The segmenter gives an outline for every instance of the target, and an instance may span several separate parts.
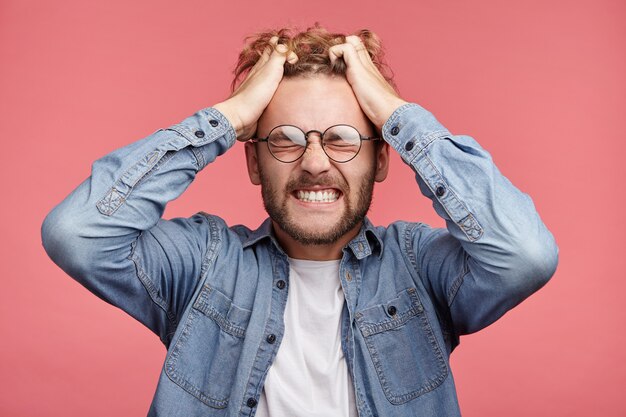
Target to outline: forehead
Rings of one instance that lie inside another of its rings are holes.
[[[284,78],[280,83],[272,99],[259,120],[258,125],[258,136],[266,135],[273,127],[282,124],[296,125],[306,131],[315,129],[322,131],[335,124],[349,124],[355,126],[363,135],[372,133],[369,121],[361,109],[351,87],[345,78],[340,76],[317,75],[310,77],[299,77]]]

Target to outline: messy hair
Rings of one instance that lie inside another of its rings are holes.
[[[343,59],[338,59],[331,63],[328,51],[333,45],[346,43],[346,34],[329,32],[317,22],[314,25],[303,31],[288,27],[276,30],[268,30],[251,35],[245,38],[245,46],[239,55],[238,62],[234,71],[235,76],[231,85],[232,92],[243,81],[248,73],[257,62],[270,42],[272,36],[279,36],[278,44],[284,44],[299,57],[295,64],[284,63],[284,77],[290,77],[312,75],[316,74],[339,75],[345,76],[346,65]],[[374,64],[385,79],[393,88],[397,90],[391,69],[385,64],[383,48],[379,36],[367,29],[362,29],[353,33],[361,39]]]

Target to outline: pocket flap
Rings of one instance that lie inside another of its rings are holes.
[[[244,338],[246,329],[252,311],[237,307],[226,295],[205,283],[200,293],[193,304],[193,308],[201,312],[205,315],[213,319],[220,327],[224,331],[234,336]]]
[[[374,306],[357,313],[355,317],[363,335],[365,337],[395,328],[404,324],[412,317],[423,311],[423,307],[419,299],[415,288],[410,288],[399,293],[397,297],[383,304]]]

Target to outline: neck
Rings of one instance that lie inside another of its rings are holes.
[[[279,225],[272,221],[273,229],[276,237],[281,246],[290,258],[308,260],[312,260],[321,261],[342,259],[342,250],[353,238],[357,236],[363,223],[360,223],[347,233],[335,241],[329,244],[322,244],[318,245],[312,244],[304,244],[294,239],[281,229]]]

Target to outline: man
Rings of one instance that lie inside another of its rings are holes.
[[[461,336],[486,327],[546,283],[557,267],[558,247],[536,212],[531,198],[514,187],[496,168],[489,155],[472,137],[452,135],[426,109],[401,99],[385,75],[377,37],[367,30],[345,38],[316,26],[294,36],[283,30],[259,35],[241,54],[236,79],[245,77],[230,98],[93,162],[92,175],[47,215],[42,228],[43,245],[52,259],[64,270],[99,297],[123,309],[158,334],[168,351],[149,416],[460,416],[449,359]],[[200,170],[233,145],[236,139],[244,141],[249,178],[259,186],[269,218],[257,231],[241,226],[229,228],[220,218],[201,212],[189,218],[160,219],[166,204],[182,193]],[[421,223],[396,222],[388,227],[375,227],[366,219],[374,183],[386,179],[391,148],[413,169],[422,194],[431,199],[437,213],[446,220],[447,229],[435,229]]]

